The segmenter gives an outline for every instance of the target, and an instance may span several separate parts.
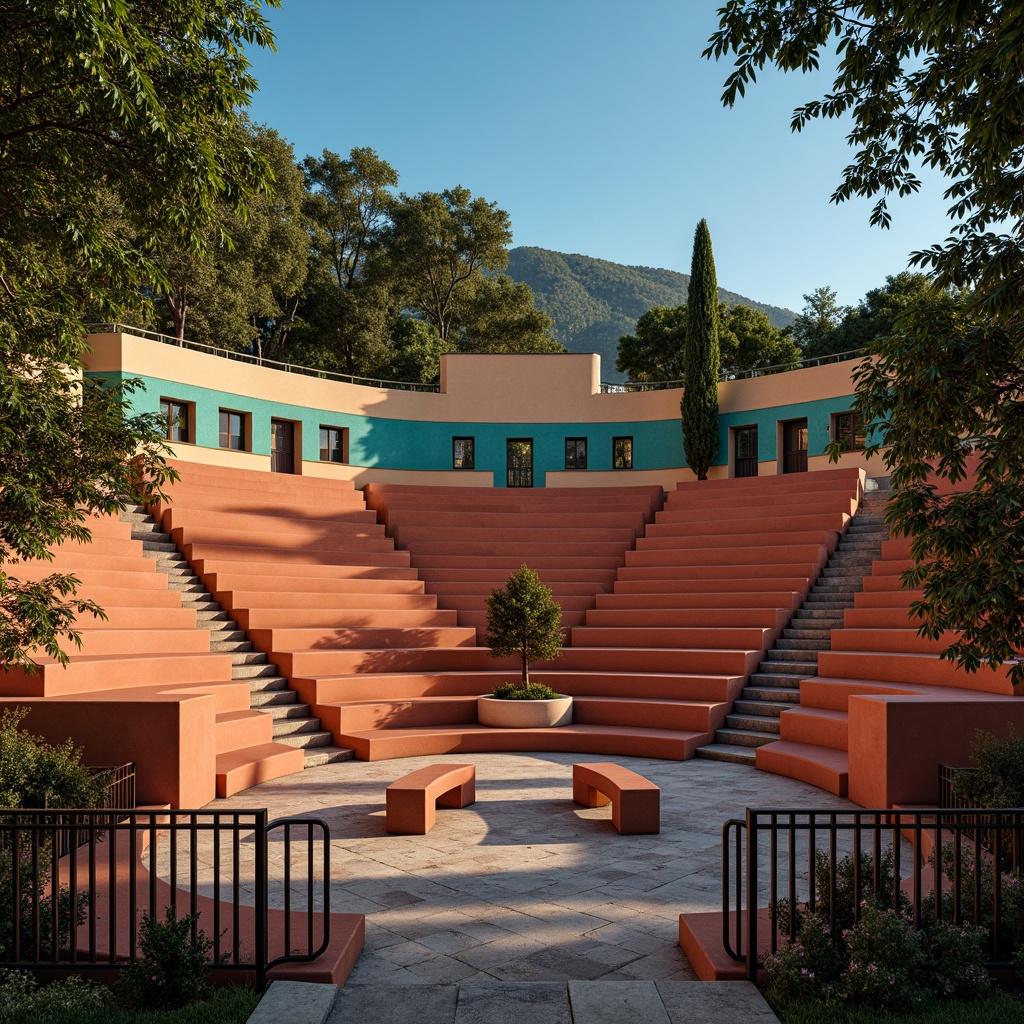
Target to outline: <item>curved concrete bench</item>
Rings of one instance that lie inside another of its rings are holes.
[[[388,786],[386,790],[386,832],[394,834],[425,834],[434,826],[436,806],[459,808],[472,804],[475,800],[475,765],[439,764],[429,766],[410,773]]]
[[[588,807],[602,806],[610,802],[612,806],[612,822],[620,834],[657,834],[660,830],[660,788],[639,774],[613,763],[573,764],[573,801]]]

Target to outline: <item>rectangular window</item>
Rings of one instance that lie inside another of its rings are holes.
[[[320,461],[343,463],[348,463],[348,428],[320,426]]]
[[[633,437],[613,437],[613,469],[633,469]]]
[[[587,466],[587,439],[579,437],[565,438],[565,470],[585,470]]]
[[[453,469],[462,470],[474,470],[474,437],[453,437]]]
[[[246,439],[246,414],[229,410],[220,409],[219,436],[219,446],[223,448],[242,451],[247,450]]]
[[[189,427],[189,404],[171,399],[160,398],[161,415],[166,423],[165,436],[168,441],[189,443],[191,439]]]
[[[866,446],[866,432],[861,413],[852,411],[835,415],[833,419],[833,440],[844,443],[844,450],[863,450]]]

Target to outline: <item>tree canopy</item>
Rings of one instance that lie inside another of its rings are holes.
[[[839,62],[831,91],[793,111],[794,131],[818,117],[850,119],[849,141],[856,151],[831,199],[837,203],[856,196],[875,198],[871,221],[885,228],[890,220],[887,198],[917,192],[921,164],[946,177],[951,227],[947,238],[911,256],[911,264],[933,271],[934,292],[914,298],[867,347],[876,358],[861,367],[857,388],[859,407],[876,434],[871,453],[882,448],[894,489],[886,517],[894,533],[911,536],[916,564],[902,579],[925,594],[913,607],[925,617],[919,631],[934,638],[954,629],[960,638],[943,653],[969,670],[1013,660],[1024,647],[1024,600],[1019,553],[1024,547],[1024,442],[1017,423],[1024,391],[1024,250],[1024,49],[1021,45],[1024,2],[937,0],[916,4],[887,0],[808,3],[797,0],[732,0],[719,10],[720,25],[704,55],[736,54],[736,67],[726,82],[723,101],[731,106],[767,63],[785,71],[815,69],[827,47],[836,51]],[[1012,661],[1011,679],[1024,682],[1024,662]]]
[[[710,233],[706,220],[701,219],[695,231],[687,305],[686,341],[683,356],[684,378],[684,392],[681,402],[683,445],[686,461],[700,480],[704,480],[718,453],[719,432],[718,421],[718,386],[720,367],[718,301],[717,282]]]
[[[66,538],[88,540],[87,513],[115,511],[124,495],[136,493],[139,470],[158,486],[168,478],[161,431],[153,417],[124,415],[123,392],[76,382],[84,344],[83,315],[111,316],[138,302],[139,288],[164,280],[152,253],[162,232],[170,232],[176,245],[198,256],[206,250],[222,203],[240,211],[264,190],[269,176],[265,159],[251,149],[237,121],[255,85],[244,52],[247,46],[272,46],[272,36],[257,0],[173,0],[157,5],[136,0],[83,0],[73,4],[0,2],[0,244],[0,662],[28,665],[37,648],[62,659],[61,640],[74,639],[74,615],[98,608],[75,598],[77,579],[58,572],[41,581],[19,581],[5,567],[24,558],[48,558],[47,547]]]
[[[976,287],[989,310],[1024,306],[1024,89],[1024,49],[1020,44],[1024,14],[1022,0],[930,0],[926,3],[885,0],[806,2],[802,0],[731,0],[719,9],[720,27],[711,37],[705,57],[735,56],[735,68],[726,81],[722,102],[732,106],[767,63],[787,72],[817,70],[825,49],[834,49],[839,61],[832,89],[820,99],[813,99],[793,111],[791,126],[799,132],[814,118],[846,118],[853,124],[847,138],[856,151],[831,199],[838,202],[857,196],[875,198],[871,223],[889,225],[888,197],[908,195],[920,190],[919,166],[933,167],[947,178],[952,226],[949,238],[913,255],[913,263],[934,269],[939,287]]]

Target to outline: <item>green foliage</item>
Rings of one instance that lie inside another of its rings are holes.
[[[105,777],[92,774],[81,762],[81,749],[75,747],[70,739],[60,744],[51,744],[19,727],[29,712],[26,708],[5,708],[0,715],[0,808],[71,808],[84,809],[101,806],[105,793]],[[54,955],[54,919],[49,867],[54,834],[43,833],[37,846],[28,834],[21,834],[17,847],[10,840],[0,841],[0,961],[13,959],[15,921],[19,922],[21,950],[35,951],[37,926],[40,958]],[[57,926],[60,946],[67,945],[72,923],[82,924],[89,897],[83,892],[73,898],[66,885],[57,892]],[[19,880],[20,904],[15,906],[15,874]]]
[[[690,281],[687,300],[686,344],[684,350],[684,376],[686,383],[681,405],[684,453],[688,464],[700,480],[707,479],[707,472],[718,453],[718,381],[720,369],[718,308],[718,293],[710,234],[706,220],[701,219],[695,231]]]
[[[891,473],[892,496],[885,517],[894,536],[909,536],[915,565],[901,576],[903,585],[924,592],[910,607],[922,620],[917,633],[935,639],[958,633],[942,657],[958,662],[968,673],[1009,663],[1013,683],[1024,681],[1024,663],[1014,660],[1024,645],[1024,561],[1007,555],[1024,548],[1024,517],[1020,498],[1024,485],[1024,423],[1017,398],[1024,386],[1024,330],[1018,318],[1001,319],[981,314],[962,296],[946,294],[910,306],[888,336],[873,343],[874,358],[855,370],[857,405],[873,432],[868,455],[880,452]]]
[[[865,420],[880,427],[895,496],[886,515],[893,533],[911,536],[916,567],[903,575],[904,585],[925,590],[911,610],[923,617],[920,634],[938,639],[947,631],[961,634],[943,654],[969,672],[1006,663],[1024,647],[1024,569],[1018,558],[1024,527],[1019,498],[1024,480],[1024,447],[1019,409],[1024,379],[1024,160],[1024,91],[1020,88],[1022,0],[938,1],[922,4],[880,2],[806,4],[797,0],[734,0],[720,9],[720,25],[704,55],[714,57],[736,54],[735,70],[727,78],[723,101],[731,106],[767,63],[786,71],[817,69],[822,52],[834,48],[839,58],[832,90],[794,111],[792,127],[798,131],[816,117],[847,119],[856,152],[832,198],[836,203],[856,196],[876,198],[871,223],[888,226],[887,197],[917,192],[919,162],[946,177],[952,227],[946,240],[912,256],[910,264],[933,271],[935,295],[911,300],[881,337],[874,337],[857,384],[857,403]],[[957,485],[966,479],[969,487],[954,495],[940,495],[935,484]],[[977,474],[968,479],[966,461],[972,447],[978,458]],[[1024,682],[1024,662],[1012,661],[1011,680]],[[969,301],[955,291],[972,289]]]
[[[245,1024],[257,1006],[260,997],[253,988],[241,987],[214,990],[206,1001],[171,1010],[158,1011],[134,1010],[115,1005],[108,988],[74,975],[39,987],[27,971],[0,972],[0,1024]]]
[[[285,355],[289,336],[296,324],[300,294],[307,275],[310,243],[302,208],[305,197],[303,174],[295,164],[292,146],[271,129],[254,125],[243,117],[236,129],[254,153],[263,157],[274,179],[264,192],[250,199],[244,219],[227,201],[220,201],[206,252],[200,259],[169,237],[162,237],[157,257],[166,281],[160,288],[157,309],[161,329],[169,329],[178,339],[187,336],[192,340],[223,348],[249,350],[265,358],[279,360]]]
[[[462,317],[463,330],[459,343],[459,351],[477,353],[560,353],[566,350],[550,336],[552,321],[548,315],[536,307],[534,297],[528,285],[514,281],[505,274],[482,276]]]
[[[520,683],[509,683],[498,685],[493,688],[491,696],[504,700],[550,700],[558,698],[559,694],[549,686],[542,683],[532,682],[524,686]]]
[[[524,688],[530,685],[529,666],[534,661],[551,659],[557,656],[563,643],[560,605],[554,600],[551,589],[543,584],[537,574],[524,564],[509,576],[504,588],[495,589],[488,599],[487,629],[485,641],[493,657],[516,655],[521,659],[522,670],[520,686]]]
[[[248,149],[234,126],[255,85],[243,52],[246,45],[272,46],[261,3],[251,0],[175,0],[158,5],[132,0],[114,4],[101,0],[42,5],[0,0],[0,210],[0,398],[0,564],[31,556],[64,538],[89,539],[83,520],[88,511],[114,512],[120,496],[137,494],[127,462],[141,443],[140,471],[156,470],[158,484],[168,479],[155,422],[126,414],[121,402],[129,385],[105,397],[87,384],[85,401],[75,380],[84,346],[83,315],[114,318],[127,307],[137,308],[139,287],[163,282],[152,251],[165,232],[191,253],[202,254],[222,200],[240,209],[265,186],[266,162]],[[73,617],[96,607],[73,599],[77,581],[65,573],[29,585],[0,570],[0,662],[29,666],[36,647],[62,660],[61,639],[74,640]]]
[[[686,336],[686,320],[687,308],[685,303],[675,307],[658,306],[648,310],[636,321],[635,334],[620,336],[615,368],[631,382],[649,382],[682,381],[684,372],[683,356]]]
[[[139,928],[139,948],[141,956],[122,970],[120,989],[133,1005],[149,1009],[172,1009],[202,1000],[210,991],[208,971],[214,942],[197,926],[200,913],[177,917],[174,905],[166,907],[163,923],[143,912]]]
[[[920,938],[907,919],[892,911],[879,908],[869,903],[864,908],[860,919],[845,936],[849,961],[843,976],[843,990],[846,999],[876,1008],[899,1011],[916,1009],[923,1001],[926,958]]]
[[[805,357],[818,357],[844,351],[843,342],[838,336],[845,317],[851,312],[849,308],[841,306],[836,302],[837,294],[834,289],[826,286],[815,289],[810,293],[803,295],[805,306],[793,325],[793,334]]]
[[[19,337],[6,347],[0,324],[0,532],[0,662],[34,669],[33,655],[39,651],[66,663],[62,642],[81,643],[74,626],[77,614],[102,614],[96,603],[75,597],[79,580],[71,573],[54,573],[40,580],[22,580],[5,566],[26,559],[52,560],[51,547],[66,539],[87,543],[91,535],[86,522],[89,513],[114,514],[127,500],[141,501],[177,476],[164,460],[168,450],[159,416],[126,414],[125,404],[138,383],[131,379],[110,387],[91,379],[76,381],[57,360],[21,351]]]
[[[28,708],[4,708],[0,714],[0,808],[89,808],[102,806],[106,782],[102,775],[93,775],[81,761],[81,748],[75,747],[71,738],[60,744],[51,744],[19,727],[29,713]]]
[[[112,1001],[110,990],[99,983],[74,975],[40,986],[28,971],[0,971],[0,1024],[57,1024],[62,1021],[77,1021],[92,1011],[109,1011]]]
[[[832,198],[837,203],[857,196],[878,198],[871,214],[871,223],[888,226],[887,196],[911,194],[921,188],[916,169],[919,163],[936,169],[949,180],[950,217],[954,222],[949,239],[913,257],[916,264],[935,268],[940,286],[977,286],[990,300],[989,310],[1020,308],[1024,302],[1024,264],[1021,259],[1021,238],[1024,225],[1024,164],[1019,160],[1024,139],[1024,91],[1020,90],[1021,66],[1019,28],[1024,9],[1020,0],[982,0],[969,4],[948,0],[913,5],[891,0],[804,2],[797,0],[733,0],[719,10],[720,24],[704,56],[737,55],[735,68],[726,81],[723,103],[731,106],[767,63],[784,71],[817,69],[822,52],[834,48],[840,58],[832,88],[824,98],[811,101],[793,111],[792,128],[797,132],[815,118],[844,118],[851,124],[848,139],[857,150]]]
[[[373,279],[386,278],[400,291],[404,307],[432,323],[445,343],[475,292],[485,271],[499,271],[508,264],[507,248],[512,238],[508,214],[481,197],[474,198],[468,189],[459,186],[437,193],[425,192],[413,197],[403,194],[391,206],[391,223],[382,230],[369,272]]]
[[[887,1009],[877,1010],[859,1005],[840,1002],[772,1004],[772,1008],[784,1024],[1006,1024],[1019,1020],[1024,1007],[1018,995],[991,989],[977,1001],[954,1001],[932,997],[910,1013],[897,1013]]]
[[[514,279],[529,284],[538,304],[554,321],[553,336],[572,352],[597,352],[602,357],[602,374],[609,380],[625,379],[630,370],[612,370],[617,361],[619,338],[637,333],[638,320],[648,311],[658,307],[674,309],[685,303],[689,276],[673,271],[643,267],[631,267],[576,254],[566,254],[533,247],[516,247],[509,252],[508,274]],[[773,326],[782,329],[793,322],[794,314],[787,310],[764,304],[719,288],[719,300],[731,306],[742,305],[766,314]],[[649,369],[646,376],[629,376],[633,380],[674,380],[682,378],[681,365],[677,371]]]
[[[1012,722],[1007,725],[1007,735],[1004,740],[982,730],[977,730],[971,746],[971,758],[977,770],[970,772],[959,772],[954,776],[953,794],[968,806],[983,808],[1011,808],[1024,807],[1024,738],[1019,737]]]

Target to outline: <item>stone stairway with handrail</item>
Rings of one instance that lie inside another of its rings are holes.
[[[210,630],[210,651],[230,654],[232,662],[232,679],[249,682],[251,708],[273,717],[273,742],[303,749],[305,768],[347,760],[353,757],[353,750],[334,745],[331,732],[322,729],[320,719],[312,715],[309,705],[300,702],[298,693],[288,687],[288,681],[264,652],[256,651],[245,633],[215,599],[181,553],[169,534],[165,532],[143,506],[129,506],[121,513],[121,520],[131,523],[132,539],[142,541],[144,555],[155,559],[158,570],[167,575],[169,589],[180,592],[182,606],[196,611],[198,628]]]
[[[716,731],[714,742],[697,750],[697,757],[755,765],[757,748],[779,738],[781,712],[800,704],[800,680],[817,675],[817,654],[830,648],[831,631],[843,626],[843,611],[854,606],[854,595],[862,589],[864,576],[870,574],[873,562],[881,555],[882,542],[889,537],[884,520],[884,511],[889,492],[886,488],[865,491],[859,508],[814,585],[780,637],[768,651],[734,705],[733,713],[726,717],[726,726]]]

